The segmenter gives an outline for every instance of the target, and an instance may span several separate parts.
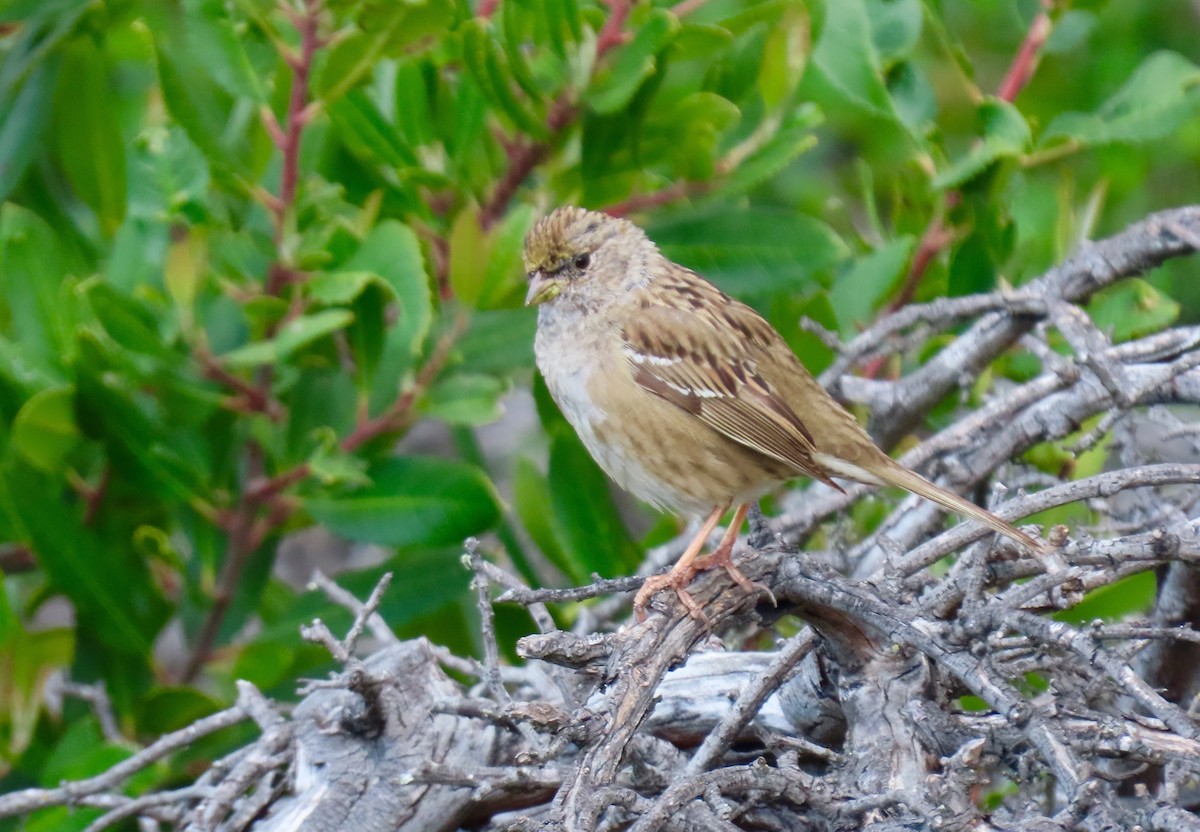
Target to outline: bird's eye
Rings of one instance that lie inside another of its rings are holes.
[[[590,263],[590,254],[584,253],[574,257],[573,265],[576,269],[581,271],[586,270]]]

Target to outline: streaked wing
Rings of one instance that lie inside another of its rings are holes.
[[[769,364],[767,350],[788,348],[768,323],[753,311],[685,271],[680,276],[657,284],[663,290],[661,303],[644,302],[624,330],[625,354],[638,385],[702,420],[706,424],[740,444],[785,463],[836,488],[825,469],[814,461],[815,444],[812,436],[798,415],[780,399],[759,370]]]

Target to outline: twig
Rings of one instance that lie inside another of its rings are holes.
[[[504,600],[508,592],[531,592],[529,588],[517,578],[489,561],[481,559],[477,565],[482,570],[489,580],[500,586],[505,587],[507,591],[498,600]],[[544,603],[536,602],[522,603],[527,609],[541,633],[547,633],[556,629],[555,623]]]
[[[468,564],[474,575],[472,585],[476,594],[477,607],[481,622],[481,630],[484,652],[484,670],[483,681],[497,703],[502,706],[511,705],[511,699],[501,680],[499,653],[494,626],[494,615],[489,590],[489,582],[483,566],[483,557],[479,540],[470,537],[465,543]]]
[[[720,794],[736,794],[751,791],[765,791],[796,806],[803,806],[811,801],[812,779],[797,771],[785,772],[768,766],[762,759],[746,766],[732,766],[701,774],[689,776],[664,792],[651,810],[645,814],[630,828],[630,832],[652,832],[665,828],[668,819],[682,810],[686,804],[704,795],[709,788],[713,788]]]
[[[85,684],[64,680],[59,684],[61,693],[86,701],[92,706],[103,736],[109,743],[124,744],[128,741],[121,732],[104,682]]]
[[[353,595],[328,578],[321,570],[315,570],[309,580],[309,589],[321,589],[331,600],[348,609],[356,615],[355,621],[364,620],[371,631],[374,638],[382,644],[395,644],[400,641],[378,612],[378,601],[373,608],[370,603],[364,604]],[[372,594],[372,600],[379,594],[383,580],[382,577]],[[389,572],[384,576],[390,582],[393,574]]]
[[[0,796],[0,818],[27,813],[52,806],[70,804],[83,798],[115,789],[128,778],[168,755],[191,745],[201,738],[244,721],[249,717],[250,701],[248,694],[240,690],[237,704],[229,708],[199,720],[184,728],[161,737],[152,744],[94,777],[68,783],[52,789],[27,789]]]
[[[646,578],[637,576],[621,578],[607,579],[593,574],[593,583],[584,586],[561,589],[546,588],[534,589],[523,587],[510,587],[495,600],[501,603],[516,603],[524,605],[551,603],[563,603],[619,593],[635,592],[644,582]]]
[[[996,508],[996,513],[1005,519],[1013,520],[1058,506],[1099,496],[1110,497],[1122,490],[1182,483],[1200,483],[1200,464],[1159,464],[1104,473],[1081,480],[1066,483],[1035,494],[1015,498]],[[915,549],[894,565],[899,575],[912,575],[929,566],[964,545],[988,534],[988,529],[972,524],[960,524],[931,541]]]
[[[121,805],[107,812],[84,828],[83,832],[101,832],[126,819],[140,815],[154,815],[151,810],[176,804],[183,805],[189,802],[206,798],[210,793],[210,788],[191,786],[172,791],[150,793],[134,799],[126,798]]]
[[[815,647],[815,638],[810,630],[791,638],[785,647],[776,653],[768,667],[743,690],[729,712],[717,727],[707,737],[688,763],[683,776],[692,776],[706,770],[723,754],[754,717],[770,695],[776,691],[788,675],[796,666]]]
[[[369,619],[375,617],[384,595],[391,583],[393,576],[393,572],[386,572],[380,578],[366,602],[357,613],[353,625],[343,641],[343,645],[347,652],[352,654],[363,631]]]
[[[490,596],[490,586],[479,540],[469,537],[465,542],[469,566],[474,574],[472,585],[475,590],[484,652],[484,670],[482,679],[497,704],[506,709],[512,706],[512,699],[503,683],[500,665],[499,650],[495,635],[494,614]],[[528,723],[518,722],[515,728],[539,757],[545,750],[543,741]]]

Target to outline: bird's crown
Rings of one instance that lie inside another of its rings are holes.
[[[527,273],[541,272],[554,273],[581,255],[591,253],[610,238],[632,232],[641,237],[641,230],[625,220],[573,206],[564,206],[554,211],[537,222],[527,236],[524,249],[524,264]]]

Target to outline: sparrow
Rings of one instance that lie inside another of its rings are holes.
[[[539,220],[527,235],[522,256],[528,277],[527,305],[538,305],[535,361],[554,400],[600,467],[621,487],[660,509],[706,519],[670,572],[649,578],[635,597],[634,608],[640,620],[652,595],[669,586],[694,617],[704,614],[685,588],[699,570],[721,567],[747,592],[764,589],[748,580],[732,562],[733,545],[752,502],[801,474],[842,491],[835,478],[905,489],[991,528],[1036,553],[1045,551],[1041,544],[1003,519],[905,468],[879,449],[851,413],[834,400],[804,367],[779,333],[753,309],[729,296],[695,272],[667,259],[639,227],[623,219],[568,205]],[[719,545],[704,559],[699,554],[722,517],[732,506],[735,511]]]

